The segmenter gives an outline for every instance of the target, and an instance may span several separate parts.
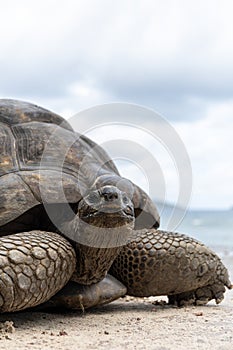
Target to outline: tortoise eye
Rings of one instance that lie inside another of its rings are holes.
[[[127,204],[129,201],[128,197],[125,195],[124,194],[123,198],[122,198],[124,203]]]
[[[91,192],[88,197],[89,202],[94,203],[92,204],[97,203],[100,201],[100,197],[98,193],[96,192]]]

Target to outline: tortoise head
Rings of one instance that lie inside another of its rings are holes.
[[[112,228],[124,226],[126,224],[132,224],[134,220],[134,208],[132,203],[128,196],[125,192],[120,191],[117,187],[108,185],[98,189],[92,191],[80,201],[79,206],[79,215],[80,219],[94,226]]]
[[[105,186],[92,190],[80,201],[78,206],[79,230],[80,243],[83,244],[95,247],[118,247],[126,244],[129,238],[131,232],[134,226],[134,209],[133,204],[127,194],[116,187],[111,185],[105,185]]]
[[[155,205],[148,195],[139,187],[129,180],[125,178],[115,175],[109,174],[105,174],[98,177],[95,182],[95,187],[100,189],[107,185],[110,185],[118,189],[124,193],[124,195],[128,196],[132,202],[134,210],[135,222],[134,227],[136,230],[146,228],[158,228],[160,223],[159,214]]]

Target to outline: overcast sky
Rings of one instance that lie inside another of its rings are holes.
[[[173,126],[183,142],[191,160],[193,175],[192,198],[190,204],[192,208],[230,208],[233,204],[233,159],[232,155],[233,131],[233,6],[232,0],[210,1],[201,0],[150,1],[146,0],[120,1],[57,0],[23,1],[10,0],[1,2],[0,41],[0,96],[25,100],[37,103],[68,118],[72,117],[74,113],[100,104],[116,102],[125,102],[140,105],[157,111]],[[177,171],[173,175],[170,167],[162,162],[160,166],[167,184],[167,201],[176,201]],[[133,177],[137,172],[128,162],[122,162],[122,171]],[[145,188],[145,179],[138,174],[137,181]],[[102,143],[98,136],[92,135]],[[142,119],[142,124],[147,121]]]

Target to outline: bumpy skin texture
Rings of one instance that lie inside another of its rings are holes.
[[[6,236],[0,238],[0,312],[5,312],[16,311],[35,306],[49,299],[68,282],[74,271],[76,263],[75,253],[71,245],[66,239],[55,233],[39,231],[32,231]]]
[[[170,303],[180,306],[190,304],[198,305],[205,304],[211,299],[215,299],[217,303],[222,300],[225,287],[231,288],[227,270],[217,255],[201,243],[187,236],[153,229],[146,229],[135,232],[130,243],[122,249],[112,266],[110,272],[127,287],[127,294],[137,296],[168,295]],[[41,304],[50,299],[48,306],[60,306],[77,309],[87,308],[95,305],[109,302],[124,294],[126,290],[121,284],[108,278],[96,284],[89,286],[82,286],[74,282],[66,283],[75,276],[76,256],[74,249],[68,241],[56,233],[40,231],[36,230],[7,236],[0,238],[0,312],[16,311]],[[65,287],[51,299],[64,285]]]
[[[134,236],[129,244],[123,248],[111,268],[110,273],[122,282],[127,288],[127,294],[135,296],[147,296],[168,295],[170,303],[178,305],[192,304],[196,305],[205,304],[211,299],[215,299],[217,303],[221,302],[226,286],[231,289],[231,285],[227,270],[217,255],[203,244],[185,235],[151,229],[151,230],[143,229],[145,230],[135,231]]]

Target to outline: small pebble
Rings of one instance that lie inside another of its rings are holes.
[[[58,335],[61,336],[63,336],[68,335],[66,331],[60,331]]]
[[[203,312],[197,312],[193,314],[196,316],[203,316]]]

